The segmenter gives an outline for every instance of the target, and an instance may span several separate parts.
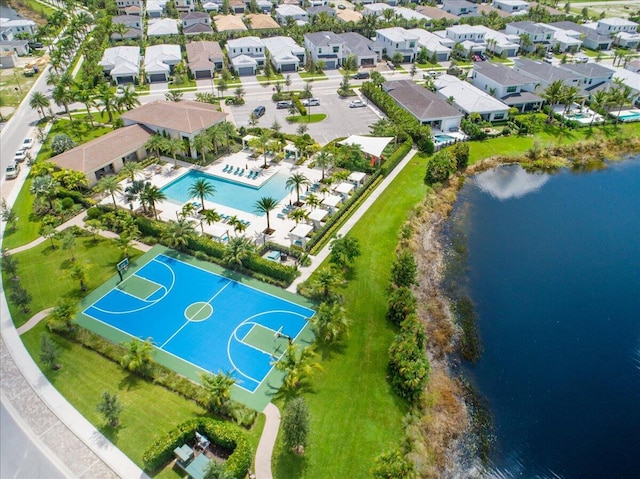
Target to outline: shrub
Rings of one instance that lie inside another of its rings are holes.
[[[89,208],[87,211],[87,219],[89,220],[100,219],[104,213],[104,211],[99,208],[94,206],[94,207]]]
[[[405,478],[407,479],[415,477],[415,472],[414,467],[411,461],[407,460],[399,449],[395,449],[391,451],[383,453],[375,459],[375,462],[371,474],[374,479],[388,479]]]
[[[51,149],[54,156],[58,155],[75,147],[77,145],[70,136],[62,133],[53,137],[51,144]]]
[[[290,450],[306,446],[309,429],[309,412],[306,403],[302,397],[297,397],[288,402],[283,413],[282,422],[283,435],[285,446]]]
[[[67,197],[63,197],[60,203],[61,207],[63,210],[67,210],[73,207],[75,203],[74,202],[73,198]]]
[[[395,324],[400,325],[405,319],[408,316],[416,312],[417,301],[412,291],[406,287],[401,287],[393,290],[389,296],[388,303],[387,318]]]
[[[403,249],[397,256],[396,260],[392,263],[391,270],[391,278],[392,284],[398,287],[409,287],[417,283],[417,266],[412,253],[408,249]]]
[[[242,430],[236,426],[207,418],[198,418],[183,423],[153,443],[143,456],[143,462],[146,470],[154,472],[158,470],[172,460],[174,449],[186,443],[194,443],[196,431],[206,436],[216,445],[232,452],[226,461],[224,467],[225,471],[233,477],[239,479],[244,478],[251,464],[252,454],[250,446]]]
[[[455,159],[449,150],[442,150],[431,157],[427,165],[424,181],[427,185],[432,185],[436,183],[441,183],[447,180],[451,174],[455,169]]]
[[[302,103],[298,96],[298,95],[293,94],[291,97],[292,101],[301,116],[306,116],[307,112],[306,108]]]
[[[393,170],[404,157],[408,154],[411,149],[413,141],[410,139],[408,139],[398,147],[387,159],[382,167],[382,174],[386,176],[389,173]]]
[[[430,366],[423,349],[419,348],[416,343],[416,339],[410,331],[403,330],[396,336],[389,349],[389,365],[391,380],[391,384],[396,394],[412,402],[417,400],[420,396],[428,380]]]
[[[456,162],[456,166],[457,170],[461,171],[467,168],[469,160],[469,144],[460,142],[454,145],[451,150]]]

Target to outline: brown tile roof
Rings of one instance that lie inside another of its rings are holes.
[[[415,8],[416,12],[417,12],[427,16],[430,18],[438,20],[441,19],[456,20],[460,19],[456,16],[439,8],[431,6],[419,6]]]
[[[210,104],[188,100],[177,102],[158,100],[143,105],[121,115],[126,124],[127,121],[174,131],[191,134],[210,127],[225,120],[227,114],[218,111],[216,106]]]
[[[118,129],[63,153],[51,158],[51,161],[60,167],[88,173],[99,169],[111,163],[115,159],[125,156],[144,146],[148,139],[152,136],[152,132],[143,126],[137,124]]]
[[[428,89],[409,80],[399,80],[395,81],[388,81],[383,84],[383,88],[388,94],[392,96],[397,103],[408,111],[420,121],[425,121],[446,118],[464,116],[457,109],[450,105]]]
[[[356,23],[362,20],[363,15],[359,12],[349,9],[344,9],[346,10],[341,10],[337,13],[337,17],[345,22],[353,21],[352,22]]]
[[[187,54],[188,63],[191,68],[199,67],[208,68],[213,68],[212,61],[224,61],[224,55],[218,42],[210,41],[195,41],[186,44],[185,46]]]
[[[217,32],[228,31],[232,31],[237,30],[246,31],[247,28],[243,22],[241,17],[234,15],[218,15],[214,17],[214,21],[216,28]]]
[[[497,12],[498,16],[502,18],[512,17],[511,16],[511,14],[507,12],[490,6],[485,4],[478,4],[477,7],[478,13],[479,15],[483,12],[487,15],[491,14],[491,12]]]
[[[249,19],[251,29],[255,30],[264,29],[279,29],[280,25],[269,15],[265,14],[250,14],[245,16]]]

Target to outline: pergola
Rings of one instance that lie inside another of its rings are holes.
[[[289,233],[289,237],[293,246],[299,246],[303,248],[306,246],[307,236],[309,234],[314,230],[313,226],[306,224],[299,224]]]
[[[328,207],[329,211],[333,211],[342,201],[343,199],[341,196],[337,195],[330,195],[323,199],[322,204],[323,205],[327,207]]]
[[[373,137],[367,136],[353,135],[338,143],[345,145],[358,145],[363,152],[373,157],[380,158],[384,149],[393,139],[393,137]]]
[[[308,217],[312,222],[315,229],[319,229],[321,226],[321,222],[328,216],[328,211],[324,209],[318,208],[310,212]]]
[[[291,144],[287,144],[284,148],[285,158],[288,158],[293,157],[297,160],[299,159],[300,155],[299,151],[295,145]]]
[[[254,140],[258,138],[257,137],[253,135],[247,135],[242,138],[243,149],[247,149],[249,147],[249,143]]]
[[[347,179],[351,182],[358,186],[361,186],[364,182],[365,176],[366,178],[366,173],[362,172],[357,172],[355,171],[351,173]]]
[[[355,187],[356,186],[352,183],[348,182],[341,182],[334,190],[334,191],[344,197],[347,197],[350,193]]]

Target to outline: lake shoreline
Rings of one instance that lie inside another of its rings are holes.
[[[578,170],[604,169],[607,161],[621,161],[630,155],[640,152],[640,138],[620,138],[608,140],[584,142],[566,146],[557,146],[537,149],[519,157],[490,157],[467,168],[463,173],[455,175],[444,185],[427,193],[427,198],[413,210],[409,223],[414,229],[414,237],[410,240],[418,268],[419,286],[414,289],[418,302],[418,312],[427,333],[427,354],[431,363],[431,376],[426,391],[426,405],[421,423],[425,445],[421,445],[431,460],[429,465],[419,472],[422,477],[467,477],[471,474],[482,474],[483,466],[473,452],[477,449],[467,441],[467,437],[474,437],[475,432],[470,429],[474,423],[468,390],[458,367],[461,361],[460,352],[460,339],[463,333],[455,318],[450,299],[443,289],[442,284],[448,247],[444,243],[443,228],[449,220],[458,193],[469,176],[503,165],[518,164],[530,171],[554,172],[562,168],[572,168]]]

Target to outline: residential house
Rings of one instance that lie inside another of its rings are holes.
[[[344,58],[344,42],[339,36],[332,32],[328,31],[317,32],[304,34],[304,41],[305,47],[309,52],[314,63],[324,62],[324,69],[336,69],[340,67]]]
[[[336,16],[339,20],[345,23],[350,23],[356,24],[362,20],[363,16],[360,12],[354,10],[348,9],[343,10],[339,10]]]
[[[518,72],[533,79],[536,83],[536,92],[542,92],[553,82],[559,80],[563,82],[566,86],[574,86],[580,88],[583,80],[582,76],[568,70],[554,66],[544,62],[525,58],[518,58],[514,60],[514,65],[513,69]]]
[[[554,31],[545,24],[541,23],[536,23],[529,21],[519,21],[506,24],[505,33],[508,34],[518,35],[521,39],[520,46],[523,51],[531,52],[536,50],[539,46],[543,46],[547,51],[551,48],[553,43]]]
[[[529,8],[529,3],[525,1],[521,0],[493,0],[492,5],[495,8],[507,12],[511,14],[520,14],[525,13]]]
[[[307,2],[311,8],[319,7],[323,6],[327,6],[328,2],[328,0],[307,0]]]
[[[343,52],[344,56],[354,55],[357,63],[358,67],[374,67],[382,58],[382,46],[377,42],[371,40],[356,32],[347,32],[336,35],[343,43]]]
[[[435,59],[439,62],[450,60],[451,48],[442,44],[440,37],[426,30],[417,28],[415,29],[409,29],[408,31],[417,36],[419,49],[424,48],[428,53],[431,59],[435,54]]]
[[[133,6],[126,7],[124,10],[125,15],[133,16],[137,16],[140,17],[141,15],[142,9],[140,6],[136,6],[132,5]]]
[[[454,106],[459,110],[467,115],[474,113],[480,114],[483,119],[487,121],[499,121],[507,119],[509,107],[501,101],[480,89],[465,81],[459,79],[452,75],[444,74],[437,77],[434,81],[437,95]]]
[[[403,18],[407,20],[412,21],[423,22],[420,24],[425,25],[430,23],[431,19],[427,16],[426,16],[421,13],[409,8],[403,7],[395,7],[393,8],[395,16]]]
[[[209,34],[213,33],[213,29],[211,25],[211,19],[208,13],[204,12],[195,12],[183,13],[181,17],[183,32],[185,36],[196,35],[202,33]]]
[[[473,16],[478,16],[478,6],[475,4],[465,0],[443,0],[443,10],[448,13],[452,14],[458,17]]]
[[[364,6],[362,12],[363,16],[371,15],[377,17],[382,17],[385,10],[393,10],[393,7],[386,3],[372,3]]]
[[[145,74],[147,82],[167,82],[171,73],[173,72],[173,67],[182,61],[182,58],[180,45],[162,44],[147,47],[145,51],[144,66]]]
[[[510,18],[512,17],[511,13],[501,10],[495,8],[488,4],[478,4],[478,8],[477,13],[479,17],[483,15],[487,16],[492,15],[496,15],[501,18]]]
[[[164,13],[166,8],[166,4],[167,0],[147,0],[146,4],[146,8],[145,10],[147,15],[150,19],[157,18],[161,18]]]
[[[484,38],[486,46],[486,50],[496,55],[509,58],[517,56],[520,46],[520,38],[518,35],[508,34],[498,31],[492,29],[482,25],[477,25],[476,28],[477,29],[485,32]]]
[[[240,15],[244,14],[246,12],[246,8],[247,6],[243,0],[230,0],[229,3],[230,9],[233,14]]]
[[[220,71],[224,66],[224,55],[219,43],[212,41],[198,41],[185,44],[187,56],[188,66],[195,79],[208,78],[213,78],[215,71]]]
[[[401,80],[397,81],[387,81],[382,86],[385,91],[402,107],[414,116],[421,124],[430,126],[434,130],[439,130],[445,132],[458,130],[463,114],[443,100],[436,94],[410,80]]]
[[[582,34],[574,30],[567,30],[551,25],[545,25],[554,31],[552,42],[554,51],[558,51],[562,53],[573,53],[578,52],[582,44]]]
[[[448,20],[457,21],[458,17],[452,14],[445,11],[441,8],[426,5],[424,6],[416,6],[415,11],[420,13],[426,16],[431,19],[436,20]]]
[[[599,51],[612,49],[611,48],[614,39],[608,36],[600,34],[594,29],[568,21],[552,22],[548,26],[563,30],[575,38],[580,38],[584,47],[594,50],[599,50]],[[577,37],[573,36],[577,33]]]
[[[631,93],[630,97],[631,103],[635,105],[640,102],[640,74],[633,72],[629,70],[620,68],[616,68],[613,76],[613,80],[620,81],[631,89]]]
[[[219,32],[246,31],[248,30],[241,17],[234,15],[218,15],[214,17],[215,28]]]
[[[123,25],[126,27],[126,31],[122,33],[111,33],[111,39],[114,40],[136,39],[142,38],[142,19],[138,16],[128,15],[112,16],[112,23],[115,25]]]
[[[294,72],[298,70],[299,66],[305,64],[305,49],[297,44],[291,37],[277,36],[275,37],[266,37],[261,40],[269,53],[272,64],[278,73]]]
[[[476,62],[470,77],[473,85],[483,91],[498,99],[510,107],[518,108],[521,112],[535,110],[539,110],[544,103],[544,99],[534,93],[536,86],[536,81],[530,77],[516,71],[501,64],[488,62]]]
[[[30,53],[29,40],[6,40],[8,41],[0,40],[0,51],[5,52],[12,52],[18,55],[26,55]],[[17,57],[15,57],[16,63],[12,64],[11,67],[17,65]]]
[[[167,135],[173,138],[180,138],[190,146],[188,154],[193,158],[197,158],[197,151],[191,146],[195,136],[217,124],[226,121],[227,113],[219,112],[217,105],[189,100],[185,100],[178,102],[173,102],[161,100],[156,100],[126,112],[120,116],[125,126],[136,124],[143,125],[152,131]]]
[[[635,59],[637,60],[633,60],[629,61],[625,67],[625,69],[635,73],[639,73],[640,71],[640,59]]]
[[[24,33],[31,35],[34,35],[36,31],[36,23],[30,20],[21,18],[16,19],[0,18],[0,40],[7,41],[16,40],[18,35]]]
[[[132,46],[119,46],[105,49],[101,61],[97,64],[102,67],[105,75],[108,75],[117,85],[137,82],[139,75],[140,53],[140,48]]]
[[[233,67],[236,72],[239,76],[254,75],[258,67],[263,67],[266,61],[266,46],[260,38],[252,36],[228,40],[226,48]]]
[[[267,13],[267,14],[272,12],[274,8],[274,4],[271,1],[267,0],[257,0],[256,4],[262,13]]]
[[[178,35],[178,24],[177,20],[172,19],[168,18],[155,18],[148,21],[147,28],[147,36],[152,37]]]
[[[174,4],[176,9],[179,13],[185,13],[194,12],[197,5],[197,0],[174,0]]]
[[[462,24],[449,27],[445,30],[446,39],[447,38],[460,45],[467,55],[468,54],[482,52],[486,51],[486,44],[485,37],[486,33],[485,29],[480,28],[477,26]]]
[[[207,1],[209,2],[203,2],[202,7],[203,5],[203,10],[208,13],[214,12],[217,13],[221,8],[221,4],[216,3],[212,1]]]
[[[336,11],[332,8],[326,5],[321,5],[319,6],[313,6],[306,9],[307,12],[310,19],[316,17],[322,13],[326,14],[329,17],[335,17]]]
[[[402,57],[402,63],[410,63],[414,62],[418,51],[418,36],[401,27],[393,27],[389,28],[379,29],[376,32],[376,41],[382,45],[384,53],[391,59],[396,53],[400,53]]]
[[[252,30],[279,30],[281,27],[270,15],[264,14],[247,14],[246,17]]]
[[[577,64],[573,63],[561,64],[559,67],[572,73],[578,76],[582,79],[582,83],[581,87],[584,95],[589,98],[592,93],[610,84],[613,78],[614,70],[594,62],[590,62],[586,63],[581,63]]]
[[[9,47],[10,46],[5,46],[5,42],[0,42],[0,46],[2,49],[0,52],[0,69],[15,68],[13,67],[17,66],[19,61],[17,52]]]
[[[116,0],[116,5],[120,13],[125,13],[126,9],[130,7],[136,7],[139,9],[143,8],[142,7],[142,0]]]
[[[614,44],[620,47],[630,49],[637,49],[640,43],[640,33],[620,32],[614,35]]]
[[[596,30],[600,35],[613,36],[618,33],[622,32],[631,33],[637,33],[638,27],[638,23],[618,17],[602,18],[597,23]]]
[[[307,12],[299,6],[284,4],[276,7],[276,11],[275,18],[281,25],[287,25],[287,21],[292,21],[298,25],[302,25],[306,24],[309,20]]]
[[[87,179],[87,186],[92,187],[104,176],[118,173],[125,162],[142,160],[147,157],[146,144],[152,134],[150,130],[140,124],[131,124],[113,131],[51,158],[50,161],[60,168],[83,172]]]

